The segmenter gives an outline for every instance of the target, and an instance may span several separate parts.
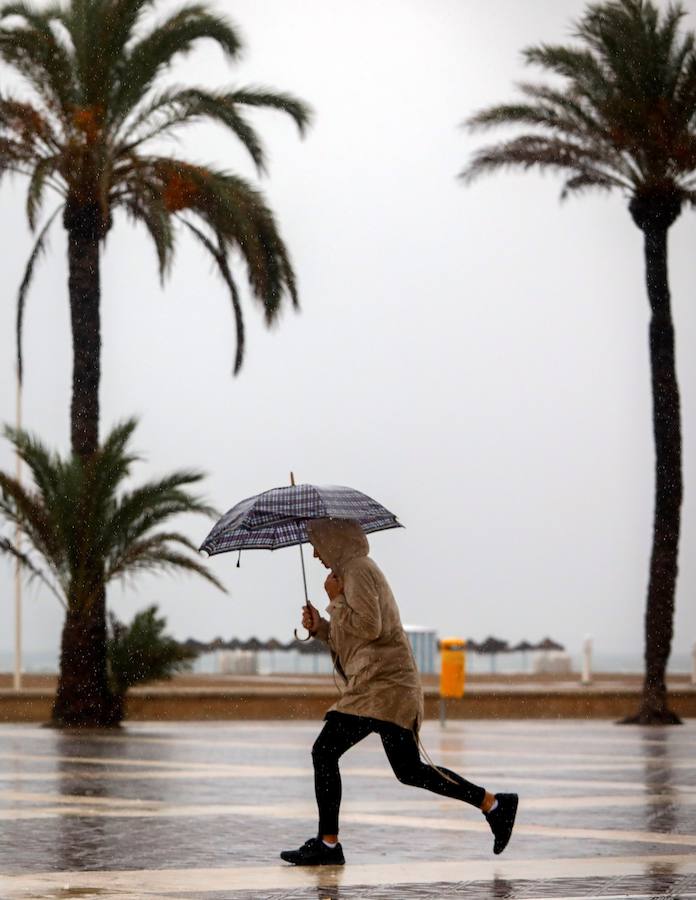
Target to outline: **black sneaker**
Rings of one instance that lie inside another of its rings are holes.
[[[499,793],[495,795],[498,804],[494,811],[484,815],[494,835],[494,843],[493,852],[497,855],[503,851],[510,840],[515,820],[518,804],[518,795],[513,793]]]
[[[314,837],[305,842],[298,850],[281,851],[280,856],[284,861],[297,865],[311,866],[328,865],[344,865],[345,861],[341,844],[337,843],[333,848],[327,846],[320,838]]]

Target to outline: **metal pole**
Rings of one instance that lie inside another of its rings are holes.
[[[21,643],[22,625],[22,598],[21,567],[18,558],[15,562],[15,637],[14,660],[14,689],[18,691],[22,689],[22,647]],[[21,386],[18,373],[17,372],[16,387],[16,429],[20,430],[22,426]],[[17,451],[16,456],[16,481],[21,481],[21,458]],[[15,535],[15,545],[19,551],[21,540],[21,528],[17,525]]]
[[[304,593],[306,606],[310,606],[308,595],[308,590],[307,585],[305,565],[302,544],[299,544],[299,548],[301,560],[301,564],[303,580]]]
[[[694,643],[692,650],[692,670],[691,681],[693,685],[696,685],[696,643]]]
[[[444,728],[446,724],[446,703],[445,699],[441,697],[439,701],[439,717],[440,727]]]
[[[298,545],[300,554],[304,593],[305,599],[305,605],[309,610],[310,606],[308,595],[305,564],[302,545],[301,541]],[[296,640],[307,641],[311,638],[311,633],[305,638],[300,638],[297,632],[297,628],[294,632]],[[290,476],[291,487],[295,487],[295,480],[294,473],[291,471]]]

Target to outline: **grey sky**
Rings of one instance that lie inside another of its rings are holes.
[[[510,98],[523,69],[519,50],[532,42],[562,40],[584,4],[571,0],[238,0],[219,4],[239,26],[248,44],[243,63],[230,70],[210,48],[183,63],[174,78],[214,84],[259,82],[293,92],[312,104],[317,118],[306,140],[300,141],[291,122],[269,111],[256,117],[270,154],[270,177],[262,182],[290,247],[299,279],[302,313],[286,312],[273,332],[263,330],[258,311],[247,301],[248,353],[241,377],[232,379],[233,328],[225,292],[197,248],[182,235],[177,264],[163,291],[158,284],[154,251],[141,232],[118,220],[109,238],[103,265],[103,356],[102,429],[133,412],[142,417],[135,443],[147,457],[136,478],[191,464],[207,471],[206,495],[223,510],[250,494],[286,482],[291,467],[302,481],[355,485],[397,512],[408,529],[372,537],[373,554],[390,578],[406,622],[434,625],[443,634],[537,639],[549,632],[575,650],[586,632],[593,632],[599,652],[640,651],[651,532],[653,467],[645,289],[641,239],[620,196],[558,202],[558,180],[505,174],[464,189],[455,179],[477,142],[457,125],[478,107]],[[217,557],[210,563],[231,591],[228,597],[191,578],[150,578],[111,592],[112,607],[125,618],[150,601],[160,603],[177,637],[290,636],[302,601],[297,550],[269,553]],[[67,448],[70,366],[64,233],[58,228],[32,290],[26,324],[25,424],[54,445]],[[670,263],[683,415],[686,490],[674,647],[683,653],[696,638],[696,489],[696,382],[695,215],[686,211],[672,230]],[[23,211],[23,184],[4,185],[0,210],[5,301],[0,309],[0,421],[14,420],[14,295],[31,242]],[[28,650],[58,646],[62,613],[54,600],[31,587],[25,600],[25,645]],[[192,129],[183,140],[191,159],[214,161],[256,177],[237,147],[217,130]],[[12,570],[0,561],[0,652],[12,646]],[[309,565],[313,597],[323,607],[323,569]],[[193,539],[202,540],[210,523],[194,519],[181,523]],[[14,465],[6,445],[2,445],[0,465]],[[689,2],[688,26],[696,29],[695,3]]]

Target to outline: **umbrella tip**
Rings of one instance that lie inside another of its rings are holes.
[[[291,471],[290,474],[290,482],[291,486],[295,486],[296,483],[295,480],[294,472]]]

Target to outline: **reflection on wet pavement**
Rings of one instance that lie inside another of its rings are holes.
[[[63,733],[26,726],[0,726],[0,899],[79,898],[241,900],[248,898],[334,900],[467,897],[472,898],[696,898],[696,723],[669,729],[620,728],[607,722],[452,722],[444,732],[427,722],[422,738],[431,756],[494,790],[518,789],[522,799],[514,839],[503,857],[492,857],[490,835],[478,811],[395,782],[378,741],[371,737],[343,757],[344,799],[342,838],[348,862],[344,869],[296,870],[278,861],[278,850],[303,842],[315,829],[310,749],[319,723],[250,723],[131,725],[119,733]]]

